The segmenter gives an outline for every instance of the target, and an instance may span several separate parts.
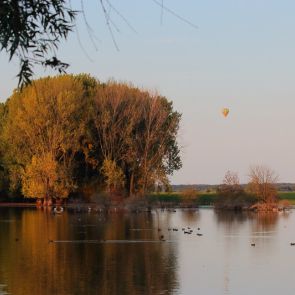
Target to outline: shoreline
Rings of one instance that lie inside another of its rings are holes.
[[[280,210],[253,210],[245,209],[237,210],[225,208],[217,208],[213,205],[201,205],[188,207],[179,205],[174,206],[168,205],[170,206],[162,206],[158,204],[149,207],[147,206],[142,206],[134,208],[130,207],[123,206],[119,204],[115,205],[111,205],[107,207],[102,206],[96,203],[79,203],[75,204],[64,204],[60,206],[68,209],[76,209],[89,212],[120,212],[124,211],[129,212],[137,212],[148,211],[157,209],[162,210],[173,210],[180,209],[187,210],[210,209],[215,209],[219,211],[251,212],[279,212],[287,210],[291,210],[295,209],[295,205],[291,205],[288,209]],[[47,206],[37,206],[36,203],[6,202],[0,202],[0,208],[31,208],[47,210],[53,210],[57,205]]]

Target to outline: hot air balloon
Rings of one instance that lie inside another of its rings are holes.
[[[226,117],[227,117],[227,116],[229,113],[229,109],[227,108],[223,108],[222,111],[223,116]]]

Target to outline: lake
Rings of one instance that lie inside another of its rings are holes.
[[[56,294],[60,295],[103,294],[260,294],[295,294],[295,246],[291,246],[290,242],[295,242],[295,211],[280,213],[250,213],[218,212],[211,209],[164,211],[159,210],[148,213],[124,213],[102,214],[91,212],[76,212],[67,210],[56,216],[49,212],[32,208],[0,208],[0,294],[18,294],[39,295]],[[182,228],[189,232],[189,228],[194,231],[190,234],[185,234]]]

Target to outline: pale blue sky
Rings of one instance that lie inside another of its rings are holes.
[[[183,114],[179,141],[183,147],[183,168],[171,178],[173,183],[220,183],[227,169],[238,172],[242,182],[246,182],[249,165],[264,164],[277,171],[280,181],[295,182],[295,57],[295,1],[277,0],[164,0],[166,5],[198,26],[198,30],[188,26],[166,12],[161,26],[161,9],[151,0],[112,0],[113,5],[129,20],[138,33],[132,32],[113,11],[112,15],[121,33],[115,33],[120,50],[116,51],[106,26],[97,0],[84,1],[87,18],[99,41],[95,50],[88,37],[82,17],[78,23],[81,42],[92,61],[88,59],[80,46],[75,33],[71,35],[67,43],[61,47],[60,56],[71,64],[70,73],[88,72],[101,80],[112,78],[124,81],[131,81],[136,85],[158,91],[174,102],[175,108]],[[0,75],[0,100],[5,100],[11,93],[16,84],[17,62],[8,64],[6,56],[1,52],[0,57],[1,70]],[[225,120],[220,113],[223,106],[230,107],[230,113]],[[37,77],[51,73],[38,69]],[[72,0],[73,7],[79,8],[80,1]]]

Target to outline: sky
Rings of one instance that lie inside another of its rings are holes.
[[[83,1],[87,21],[93,30],[95,37],[90,38],[83,17],[79,16],[77,23],[78,32],[72,33],[66,42],[61,44],[58,56],[70,64],[69,73],[89,73],[103,82],[111,78],[121,81],[131,82],[138,87],[157,91],[173,102],[174,108],[182,114],[179,142],[182,152],[183,167],[171,177],[172,184],[214,184],[221,183],[226,170],[238,172],[241,182],[247,182],[249,167],[255,165],[265,165],[274,170],[279,177],[279,182],[295,182],[295,133],[293,129],[295,124],[295,1],[287,0],[164,0],[164,5],[197,26],[196,28],[187,24],[167,11],[163,11],[153,0],[111,0],[113,5],[128,21],[136,32],[130,29],[120,16],[112,9],[111,16],[118,29],[113,31],[119,51],[114,45],[98,0]],[[17,85],[18,61],[8,62],[8,56],[1,51],[0,56],[0,100],[4,102]],[[54,73],[38,68],[35,73],[36,78]],[[223,107],[228,107],[231,111],[226,119],[221,113]],[[73,8],[80,9],[80,1],[72,0]],[[91,40],[95,41],[95,47]]]

